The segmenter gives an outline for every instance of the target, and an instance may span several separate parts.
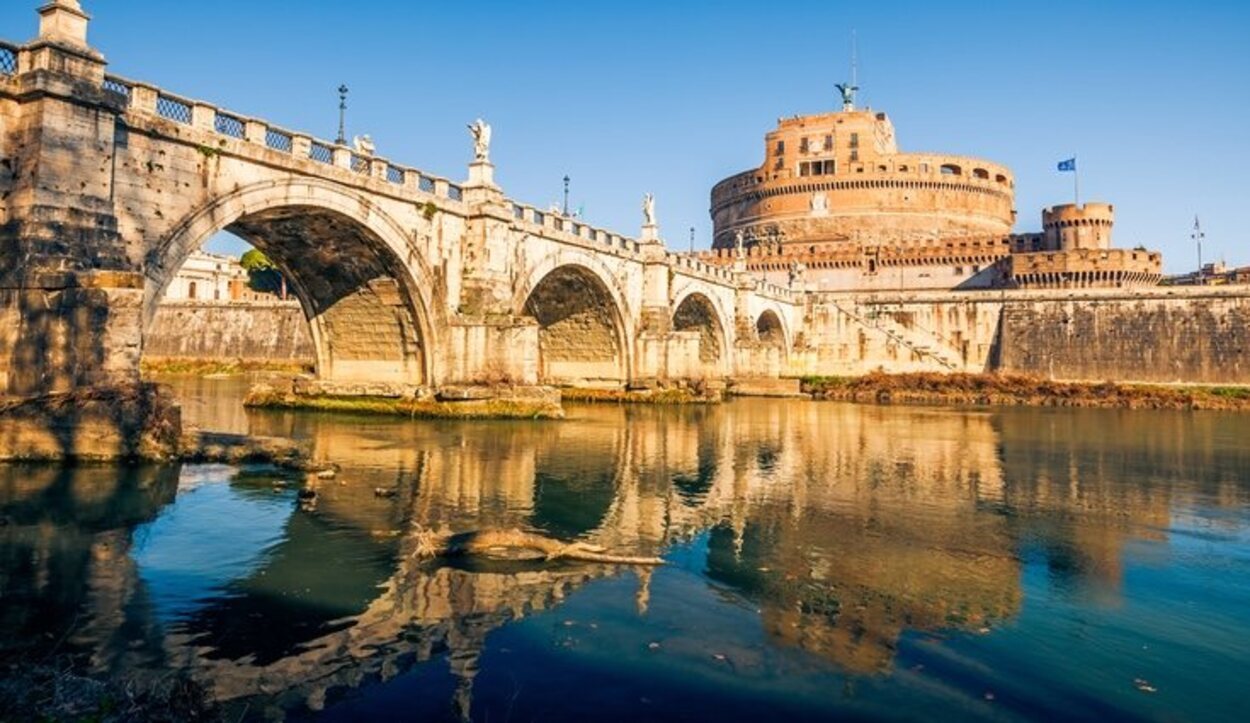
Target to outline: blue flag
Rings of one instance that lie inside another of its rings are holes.
[[[1072,158],[1070,159],[1059,162],[1058,167],[1058,171],[1063,172],[1076,172],[1077,168],[1076,163],[1076,158]]]

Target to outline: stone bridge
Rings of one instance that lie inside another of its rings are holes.
[[[457,182],[137,81],[106,74],[106,61],[87,41],[88,18],[76,0],[54,0],[40,8],[40,34],[26,45],[0,44],[0,388],[14,396],[136,381],[147,329],[163,292],[188,255],[219,231],[230,231],[266,253],[284,272],[309,321],[321,380],[348,385],[395,385],[426,388],[482,383],[623,386],[661,380],[780,375],[802,319],[802,295],[735,270],[719,268],[668,251],[653,223],[633,238],[511,200],[493,183],[493,167],[483,155],[470,166],[466,182]]]

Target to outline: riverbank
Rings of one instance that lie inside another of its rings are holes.
[[[1011,406],[1250,411],[1250,387],[1204,386],[1172,386],[1139,384],[1059,382],[1021,375],[967,374],[896,374],[875,373],[859,377],[809,377],[801,380],[803,390],[815,399],[882,404],[923,404],[979,406]]]
[[[456,419],[465,420],[498,419],[562,419],[564,415],[559,391],[547,388],[458,388],[442,390],[437,394],[428,393],[408,396],[348,395],[312,392],[291,387],[281,388],[267,384],[258,384],[251,389],[244,400],[244,407],[262,409],[280,409],[404,417],[422,419]]]
[[[313,374],[316,367],[310,363],[267,360],[241,359],[206,359],[165,357],[145,358],[141,362],[141,370],[144,375],[168,375],[208,377],[213,376],[231,376],[257,372],[292,374]]]
[[[724,400],[723,391],[714,389],[683,386],[679,387],[635,390],[623,389],[570,388],[562,389],[563,402],[615,404],[685,405],[718,404]]]

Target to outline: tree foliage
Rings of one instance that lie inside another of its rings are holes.
[[[264,253],[257,249],[250,249],[243,254],[240,259],[240,265],[249,272],[253,273],[263,271],[275,270],[277,268]]]
[[[248,272],[249,280],[249,286],[256,291],[275,293],[283,298],[286,298],[286,290],[285,279],[278,268],[264,253],[257,249],[250,249],[241,256],[240,265]]]

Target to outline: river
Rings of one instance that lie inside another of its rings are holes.
[[[573,406],[564,422],[437,422],[242,410],[243,380],[174,380],[187,421],[208,429],[308,439],[316,458],[342,467],[332,481],[268,469],[189,466],[161,468],[0,468],[0,664],[73,651],[85,672],[103,679],[174,670],[201,685],[240,719],[330,720],[1244,720],[1250,695],[1250,415],[1153,411],[891,407],[783,400],[740,400],[713,407]],[[654,570],[565,562],[467,560],[424,562],[413,557],[419,532],[518,528],[668,561]]]

